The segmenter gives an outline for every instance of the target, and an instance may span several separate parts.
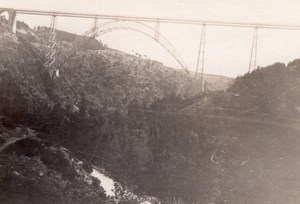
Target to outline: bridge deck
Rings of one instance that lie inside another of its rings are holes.
[[[13,10],[17,13],[22,14],[34,15],[59,16],[65,17],[86,18],[96,18],[100,19],[119,20],[133,21],[150,22],[170,23],[177,24],[207,25],[215,26],[234,27],[255,28],[272,29],[295,30],[300,30],[300,25],[277,24],[246,22],[236,22],[214,21],[206,20],[184,19],[169,18],[149,17],[134,16],[114,15],[98,14],[78,13],[74,12],[52,11],[35,10],[23,9],[1,8],[0,7],[0,11],[7,10]]]

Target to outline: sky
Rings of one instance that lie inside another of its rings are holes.
[[[62,0],[0,0],[0,7],[17,8],[21,9],[50,10],[104,14],[155,17],[164,17],[190,19],[203,20],[215,20],[241,22],[268,23],[296,25],[300,25],[300,1],[296,0],[215,0]],[[204,67],[204,73],[223,75],[233,77],[244,74],[248,71],[254,29],[248,28],[236,28],[207,26],[206,33],[206,43]],[[257,66],[266,66],[278,62],[287,63],[297,58],[300,58],[300,31],[273,30],[259,29],[258,36]],[[177,68],[181,66],[159,44],[150,38],[139,33],[127,30],[120,30],[108,33],[97,38],[112,48],[133,54],[137,52],[150,58],[162,62],[166,65]],[[167,38],[181,55],[190,70],[195,70],[197,61],[197,57],[202,27],[199,25],[188,25],[166,24],[160,23],[160,33]],[[79,34],[83,33],[93,25],[93,19],[86,19],[82,20],[73,18],[58,17],[57,29],[73,32]],[[47,17],[23,15],[19,14],[16,18],[27,23],[32,27],[41,25],[46,26],[50,25],[51,18]],[[149,26],[155,27],[155,23],[148,23]]]

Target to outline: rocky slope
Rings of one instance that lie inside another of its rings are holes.
[[[108,203],[104,191],[100,186],[100,181],[90,175],[92,171],[92,167],[74,158],[69,151],[59,146],[53,146],[48,142],[42,141],[37,132],[27,128],[21,127],[6,131],[0,135],[1,142],[0,147],[0,159],[1,163],[0,170],[1,193],[0,198],[1,203],[104,203]]]

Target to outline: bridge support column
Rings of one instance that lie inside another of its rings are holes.
[[[198,75],[198,71],[200,67],[201,69],[201,91],[204,92],[204,65],[205,49],[205,41],[206,29],[206,25],[203,25],[201,35],[199,48],[198,55],[196,70],[195,76],[197,79]]]
[[[98,28],[98,19],[99,18],[95,17],[93,25],[93,29],[92,36],[90,36],[94,39],[97,37],[99,29]]]
[[[46,58],[47,60],[44,65],[45,67],[49,72],[50,78],[59,77],[59,68],[57,67],[56,58],[56,17],[57,16],[53,15],[51,21],[51,23],[49,31],[50,33],[48,42]]]
[[[16,26],[17,22],[16,13],[14,10],[10,10],[8,12],[9,16],[9,20],[8,20],[9,22],[9,26],[10,30],[12,33],[16,33]]]
[[[2,12],[7,12],[8,14],[8,23],[9,29],[12,33],[16,33],[16,26],[17,22],[16,15],[16,11],[12,9],[0,8],[0,14],[4,13]]]
[[[257,53],[257,49],[258,33],[258,29],[259,28],[255,27],[253,38],[252,46],[251,51],[250,60],[248,72],[249,74],[252,70],[256,69]]]

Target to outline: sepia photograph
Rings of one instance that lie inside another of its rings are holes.
[[[0,0],[0,204],[300,204],[300,1],[296,0],[89,0]]]

